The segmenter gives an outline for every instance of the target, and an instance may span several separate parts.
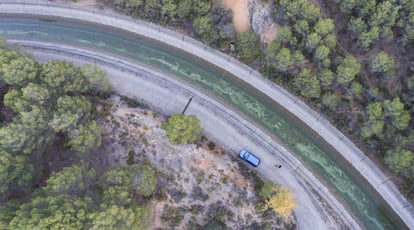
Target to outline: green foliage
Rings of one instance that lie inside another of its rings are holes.
[[[0,128],[0,147],[5,150],[11,153],[18,153],[22,152],[28,154],[38,151],[43,151],[51,141],[55,137],[52,129],[48,126],[47,119],[49,115],[46,111],[36,106],[32,106],[32,111],[25,111],[21,112],[14,118],[14,122],[8,123],[4,126]]]
[[[86,118],[91,112],[92,105],[85,97],[81,96],[69,96],[65,95],[58,98],[57,103],[57,108],[53,114],[53,118],[49,124],[53,128],[55,132],[69,132],[75,129],[79,122],[82,118]]]
[[[0,150],[0,193],[3,194],[12,186],[17,186],[21,189],[25,189],[31,184],[33,176],[34,170],[33,166],[26,157],[18,155],[19,156],[14,156],[4,151]]]
[[[346,84],[352,81],[357,74],[359,74],[360,70],[360,65],[355,58],[351,56],[346,56],[348,57],[345,57],[337,68],[337,80],[339,83]]]
[[[86,79],[82,74],[79,68],[75,67],[71,62],[53,60],[48,62],[49,63],[44,64],[40,75],[41,80],[48,85],[49,88],[55,90],[59,89],[66,93],[70,92],[75,93],[82,93],[87,91],[89,87],[88,81]]]
[[[385,163],[389,165],[389,166],[394,172],[403,174],[405,176],[413,178],[414,176],[414,155],[411,151],[399,148],[398,148],[389,151],[388,150],[384,159]]]
[[[320,61],[328,57],[330,51],[329,48],[323,45],[321,46],[319,46],[316,50],[314,55],[314,59],[318,61]]]
[[[404,105],[400,100],[400,98],[395,98],[392,100],[385,100],[384,103],[384,111],[385,115],[391,117],[392,122],[393,126],[399,130],[403,130],[407,128],[409,124],[411,118],[409,112],[404,109]]]
[[[308,37],[307,35],[306,44],[306,48],[310,50],[311,50],[315,49],[318,45],[321,39],[321,37],[316,33],[311,33]]]
[[[363,88],[361,84],[357,82],[352,82],[351,86],[350,91],[355,97],[360,97],[362,93]]]
[[[141,166],[131,166],[133,170],[131,171],[134,171],[130,174],[132,175],[131,181],[133,186],[139,193],[145,197],[147,197],[151,195],[155,190],[157,182],[156,171],[148,165],[143,165]]]
[[[265,181],[258,194],[260,199],[263,200],[267,200],[271,198],[272,196],[276,194],[280,186],[270,181]]]
[[[389,75],[393,73],[395,71],[393,71],[395,64],[394,58],[390,56],[386,53],[382,51],[381,51],[372,58],[371,63],[371,70],[372,72],[383,73],[389,73],[386,75]]]
[[[122,190],[122,187],[126,191],[132,190],[137,192],[145,197],[149,197],[155,190],[157,183],[156,171],[148,165],[134,165],[129,165],[131,166],[118,167],[108,171],[104,174],[100,180],[100,185],[104,190],[108,190],[108,188],[112,187],[116,190]],[[110,191],[107,192],[107,198],[113,193]],[[106,200],[107,203],[111,203],[113,201]],[[124,200],[125,196],[123,195],[121,198]]]
[[[13,60],[18,58],[19,57],[16,51],[11,49],[4,49],[3,45],[0,50],[0,72],[1,72],[0,76],[0,80],[3,80],[3,68]]]
[[[259,57],[260,53],[260,42],[258,36],[253,32],[249,31],[247,32],[243,32],[238,35],[237,39],[237,43],[240,56],[241,59],[247,61],[251,61]]]
[[[103,230],[101,229],[110,230],[126,230],[133,229],[138,230],[145,229],[149,229],[150,210],[148,208],[144,207],[125,208],[112,205],[99,212],[94,213],[89,216],[92,222],[90,230]]]
[[[68,141],[68,145],[74,150],[81,153],[85,153],[93,149],[101,146],[102,142],[102,127],[94,121],[90,121],[84,125],[80,125],[77,129],[71,131],[70,136],[70,140]]]
[[[290,50],[286,48],[282,48],[275,58],[275,67],[280,70],[285,71],[287,70],[294,64],[293,61]]]
[[[86,64],[82,66],[80,70],[82,74],[87,80],[88,81],[90,86],[89,88],[92,92],[93,94],[98,95],[106,95],[111,93],[112,89],[109,81],[106,76],[106,72],[101,69],[95,65],[92,65]]]
[[[49,104],[50,94],[47,88],[44,87],[40,85],[32,83],[29,83],[22,88],[21,87],[22,97],[27,103],[34,104],[41,106],[48,106]]]
[[[331,70],[327,69],[322,69],[318,74],[318,78],[323,86],[327,87],[327,86],[331,85],[334,79],[334,74]]]
[[[368,120],[364,123],[364,127],[362,129],[361,136],[364,138],[368,138],[374,135],[381,137],[382,135],[384,124],[384,117],[381,103],[377,102],[372,102],[374,103],[370,103],[367,107],[366,115],[368,116]]]
[[[34,82],[38,72],[37,64],[31,58],[25,57],[20,57],[12,60],[8,63],[3,64],[1,71],[3,73],[1,79],[7,84],[13,86],[20,87],[25,85],[30,82]]]
[[[298,38],[307,38],[308,35],[310,31],[309,23],[305,20],[299,20],[294,24],[293,29],[294,32]]]
[[[295,79],[295,84],[301,91],[301,95],[302,95],[308,98],[319,98],[321,90],[320,91],[319,81],[315,75],[311,74],[309,70],[305,69],[300,72],[300,73]]]
[[[61,170],[57,172],[52,173],[50,177],[46,182],[47,185],[43,189],[49,194],[57,195],[65,193],[66,194],[80,194],[85,192],[89,187],[95,183],[96,174],[94,169],[87,169],[85,165],[79,164],[66,167]]]
[[[340,98],[334,93],[328,92],[324,94],[321,99],[322,104],[330,109],[335,109],[340,102]]]
[[[31,109],[31,105],[28,101],[23,98],[22,93],[20,90],[14,89],[10,89],[4,96],[4,97],[3,101],[5,106],[9,107],[16,113],[24,111],[28,111]]]
[[[162,125],[162,128],[167,131],[167,135],[171,143],[175,145],[178,144],[185,144],[192,143],[200,136],[201,130],[200,122],[196,116],[192,115],[188,116],[179,114],[172,115],[167,123]]]
[[[110,206],[115,205],[119,206],[120,207],[126,207],[130,205],[132,201],[131,196],[128,190],[128,187],[122,186],[112,186],[105,188],[105,189],[103,193],[103,203],[104,203]]]
[[[37,197],[27,203],[21,205],[19,209],[16,212],[15,216],[9,224],[9,229],[49,229],[53,230],[68,229],[82,229],[83,225],[87,221],[88,205],[85,201],[76,198],[72,198],[66,195],[63,195],[55,197],[50,196],[46,197]]]
[[[290,27],[284,26],[286,27],[281,27],[278,31],[276,41],[280,41],[279,42],[291,45],[295,45],[297,44],[297,40],[295,36],[294,38],[291,28],[290,30]]]
[[[314,29],[317,34],[322,37],[324,37],[332,32],[334,28],[334,23],[332,19],[319,19],[317,23],[315,24]]]
[[[195,18],[193,24],[194,29],[197,35],[204,39],[210,39],[211,37],[211,33],[213,26],[213,25],[209,16],[205,15],[207,16],[203,16]]]

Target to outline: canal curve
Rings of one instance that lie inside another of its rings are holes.
[[[159,44],[150,42],[123,31],[112,31],[79,24],[49,20],[44,21],[29,19],[3,19],[0,23],[1,34],[9,38],[19,38],[59,42],[101,50],[130,58],[158,68],[182,78],[185,81],[213,94],[225,103],[242,112],[273,134],[294,152],[316,172],[326,184],[330,185],[347,203],[368,229],[397,229],[396,221],[389,217],[386,209],[380,208],[385,205],[381,198],[372,196],[372,191],[364,186],[365,182],[358,173],[350,169],[355,163],[344,166],[336,162],[341,162],[345,164],[345,160],[337,156],[336,149],[331,148],[320,140],[316,140],[312,131],[303,129],[304,125],[272,100],[273,98],[268,96],[270,92],[265,92],[267,96],[255,91],[254,87],[247,85],[246,81],[256,87],[264,82],[256,80],[253,75],[258,74],[248,69],[244,74],[244,83],[231,74],[215,66],[204,63],[200,60],[167,47],[163,47]],[[409,211],[408,217],[402,216],[403,220],[410,226],[412,215]],[[318,119],[324,119],[315,114],[312,123],[317,123]],[[402,206],[407,204],[398,200],[395,204]],[[358,161],[371,162],[362,156]],[[228,57],[227,62],[231,64],[236,61]],[[187,50],[191,49],[191,45],[180,48]],[[302,104],[292,96],[294,103]],[[342,136],[338,136],[337,139],[348,140]],[[394,208],[391,204],[392,208],[398,212],[400,207]],[[237,74],[241,71],[228,71]],[[189,39],[182,36],[182,40]],[[386,180],[381,186],[385,183],[390,186]]]

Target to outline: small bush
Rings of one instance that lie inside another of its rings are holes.
[[[208,144],[209,151],[210,150],[214,150],[216,146],[214,142],[210,141]]]

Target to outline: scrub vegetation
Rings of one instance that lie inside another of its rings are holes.
[[[225,150],[204,138],[197,139],[201,132],[199,120],[194,116],[172,115],[167,123],[165,117],[149,110],[144,105],[132,98],[112,95],[111,88],[104,71],[95,66],[86,65],[79,68],[67,61],[53,60],[43,64],[37,62],[19,48],[10,46],[0,40],[0,90],[1,94],[0,155],[0,229],[170,229],[187,227],[191,229],[296,228],[294,213],[276,211],[266,212],[256,207],[259,201],[258,193],[263,184],[262,180],[242,163],[230,158],[232,154],[224,154]],[[197,140],[196,144],[187,144]]]
[[[249,12],[254,14],[254,4],[262,4],[270,8],[272,21],[278,25],[276,39],[266,43],[261,43],[259,37],[253,30],[237,34],[231,24],[231,13],[221,2],[204,0],[189,1],[185,0],[173,1],[165,0],[149,1],[121,0],[117,1],[100,0],[106,5],[130,15],[176,28],[238,58],[258,70],[267,78],[287,88],[309,102],[315,109],[321,112],[377,162],[383,166],[387,166],[405,195],[414,199],[414,150],[413,113],[414,71],[412,67],[414,62],[414,2],[407,0],[364,1],[344,0],[319,0],[313,1],[299,0],[255,1],[249,7]]]

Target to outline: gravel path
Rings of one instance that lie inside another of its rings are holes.
[[[256,72],[228,56],[218,52],[192,39],[182,35],[155,25],[121,16],[107,15],[102,14],[99,10],[86,11],[79,9],[63,7],[59,7],[52,5],[39,5],[48,1],[25,1],[25,4],[20,4],[15,2],[5,4],[6,1],[0,1],[0,13],[11,13],[45,15],[54,15],[54,16],[74,19],[85,20],[112,26],[136,33],[139,33],[152,39],[158,40],[167,44],[197,55],[201,58],[232,73],[267,95],[300,119],[313,129],[347,159],[371,184],[391,207],[410,228],[414,229],[414,209],[401,194],[395,186],[353,143],[326,120],[304,103],[277,85],[273,85]],[[310,174],[304,172],[303,167],[297,167],[299,163],[296,161],[289,161],[292,170],[307,177],[314,177]],[[167,94],[172,100],[166,102],[167,106],[174,107],[171,102],[175,100],[180,103],[185,104],[187,100],[172,94]],[[216,117],[223,114],[215,113],[216,115],[210,117],[202,111],[201,112],[207,122],[215,122],[224,123]],[[260,131],[250,124],[250,129],[256,139]],[[256,140],[259,144],[261,140],[267,146],[274,144],[268,139]],[[37,2],[34,5],[26,4],[28,2]],[[178,106],[175,107],[181,111],[182,105]],[[235,149],[236,145],[228,146]],[[224,138],[220,135],[221,140],[232,137]],[[201,104],[205,107],[211,105]],[[119,90],[124,90],[120,85]],[[157,99],[162,101],[162,96]],[[196,106],[190,107],[196,110]],[[227,128],[228,124],[222,124]],[[351,221],[353,218],[345,218]],[[209,134],[217,134],[213,132]],[[233,143],[226,143],[230,145]]]

